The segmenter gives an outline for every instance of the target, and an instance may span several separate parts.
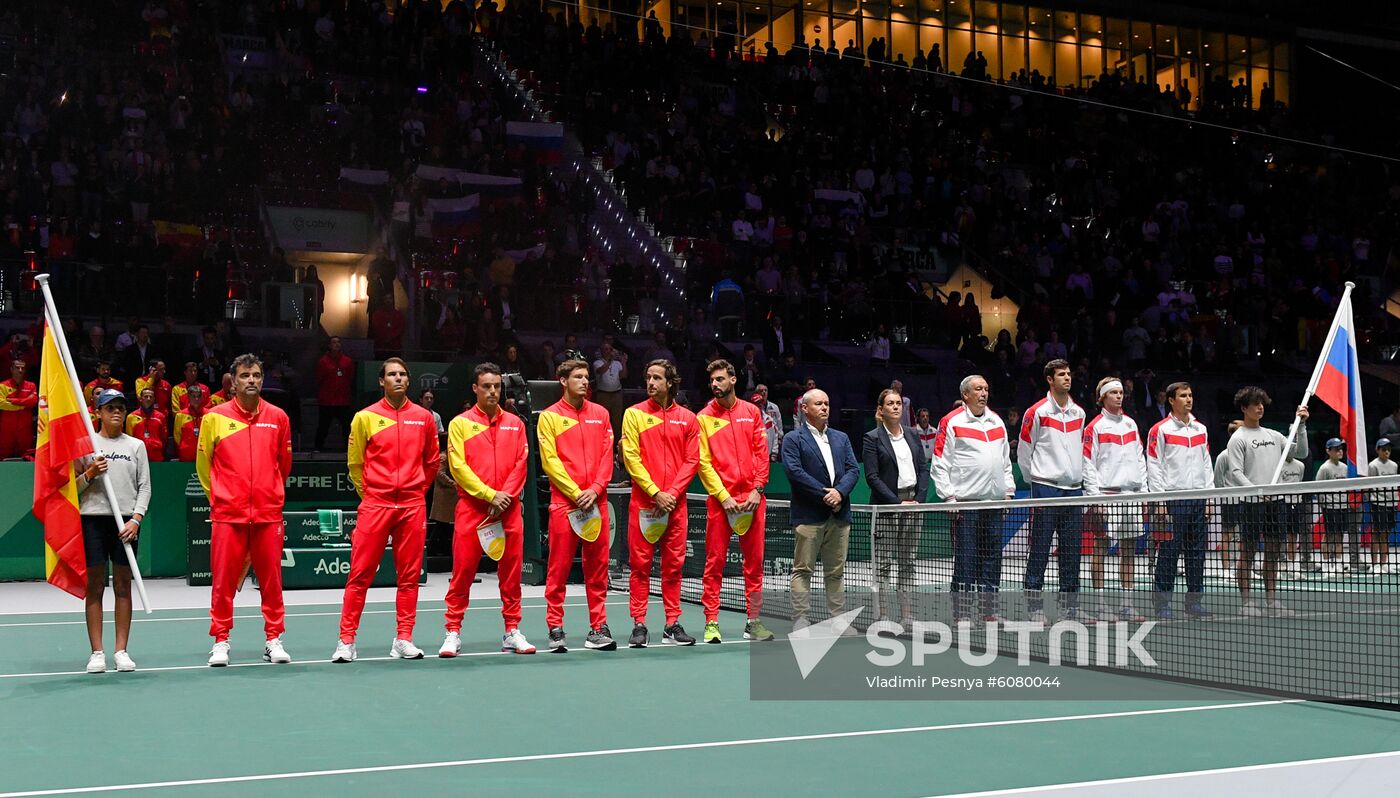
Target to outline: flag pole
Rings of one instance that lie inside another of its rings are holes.
[[[1337,310],[1300,404],[1306,405],[1312,398],[1320,381],[1327,359],[1339,330],[1341,316],[1349,305],[1351,292],[1355,287],[1355,283],[1349,281],[1344,284],[1344,290],[1339,302]],[[1283,448],[1283,454],[1280,458],[1269,484],[1278,484],[1289,452],[1302,420],[1295,415]]]
[[[45,316],[50,332],[54,336],[56,347],[76,397],[82,398],[82,390],[59,318],[48,282],[49,274],[38,274],[36,279],[45,299]],[[122,542],[145,614],[151,614],[152,608],[134,553],[129,542]],[[110,481],[103,479],[102,483],[119,535],[124,525],[114,487]],[[85,423],[95,454],[99,449],[99,436],[90,423]]]

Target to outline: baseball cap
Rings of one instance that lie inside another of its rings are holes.
[[[1378,439],[1375,444],[1377,448],[1384,447],[1391,447],[1391,441],[1387,438],[1383,437]]]
[[[105,389],[98,394],[95,404],[97,408],[101,408],[115,401],[120,402],[125,405],[126,401],[125,396],[122,392],[114,389]]]
[[[1341,448],[1345,446],[1345,443],[1342,439],[1333,437],[1327,440],[1325,444],[1325,449]]]

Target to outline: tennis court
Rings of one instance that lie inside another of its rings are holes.
[[[1091,795],[1251,794],[1394,793],[1400,749],[1400,723],[1391,711],[1218,692],[1218,699],[1194,701],[756,701],[750,699],[748,650],[739,613],[721,614],[726,645],[549,654],[524,657],[496,653],[500,619],[494,581],[487,576],[463,628],[463,657],[402,662],[386,657],[393,619],[390,590],[372,589],[360,637],[361,661],[345,666],[327,662],[337,632],[339,602],[334,590],[289,593],[287,645],[296,662],[281,667],[261,663],[256,591],[240,594],[231,669],[205,667],[208,589],[153,581],[152,597],[164,610],[137,618],[132,638],[138,673],[86,675],[86,636],[71,600],[42,585],[0,584],[1,607],[43,610],[0,614],[0,797],[150,791],[173,795],[362,795],[395,791],[558,790],[581,795],[709,795],[738,786],[753,794],[918,796],[1071,791]],[[445,578],[434,574],[422,592],[417,639],[430,653],[437,646]],[[538,588],[526,590],[523,631],[542,639],[544,603]],[[572,644],[582,643],[583,596],[571,594],[565,616]],[[609,609],[615,629],[625,625],[625,595],[612,592]],[[686,605],[686,622],[700,626],[697,608]]]

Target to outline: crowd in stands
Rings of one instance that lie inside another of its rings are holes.
[[[714,39],[674,26],[668,39],[654,19],[639,27],[621,15],[606,26],[567,17],[560,7],[510,3],[491,28],[510,60],[620,178],[633,208],[645,207],[661,233],[695,240],[689,271],[692,298],[731,282],[744,293],[749,330],[780,312],[795,338],[872,339],[879,323],[906,328],[910,339],[958,346],[967,370],[1008,371],[1033,383],[1043,362],[1066,355],[1074,364],[1133,373],[1150,363],[1174,372],[1225,371],[1318,347],[1344,280],[1359,280],[1355,304],[1375,344],[1391,335],[1377,310],[1376,278],[1391,255],[1400,205],[1400,181],[1368,159],[1076,102],[1081,99],[1238,126],[1251,131],[1321,140],[1324,132],[1271,97],[1258,109],[1210,77],[1204,97],[1194,101],[1178,87],[1153,87],[1120,73],[1102,75],[1088,87],[1057,87],[1035,72],[994,83],[970,63],[957,76],[939,72],[936,54],[923,54],[909,66],[851,46],[742,54],[731,35]],[[1020,305],[1019,317],[994,341],[983,339],[974,298],[928,291],[917,270],[937,257],[970,262]]]

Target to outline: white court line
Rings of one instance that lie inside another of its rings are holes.
[[[1295,700],[1268,700],[1253,702],[1035,718],[992,721],[756,738],[595,750],[374,766],[156,782],[150,782],[0,793],[0,798],[20,798],[190,786],[271,781],[290,779],[448,768],[498,764],[560,760],[675,751],[698,750],[795,742],[801,742],[1053,723],[1220,710],[1299,703]]]
[[[139,668],[137,672],[212,671],[230,668],[259,667],[285,667],[292,664],[305,666],[316,665],[347,665],[352,663],[333,663],[328,659],[316,659],[276,665],[266,662],[259,661],[231,664],[222,668],[212,668],[206,664],[202,665],[147,667]],[[66,676],[90,676],[84,671],[65,671],[61,672],[45,672],[0,674],[0,679],[35,678]],[[504,656],[513,652],[497,651],[459,653],[456,658],[473,657]],[[395,657],[357,657],[356,662],[398,661]],[[750,640],[739,639],[721,642],[725,645],[752,644]],[[651,645],[647,648],[668,649],[679,647]],[[630,647],[619,645],[619,651],[631,651]],[[548,655],[552,653],[549,649],[540,649],[539,653]],[[424,656],[428,661],[439,657]],[[569,651],[582,650],[582,647],[568,649]]]
[[[1111,779],[1095,780],[997,790],[937,795],[926,798],[990,798],[994,796],[1007,796],[1083,788],[1211,776],[1338,763],[1362,761],[1400,756],[1400,750],[1356,755],[1348,755],[1264,764],[1178,772]]]
[[[5,628],[86,625],[86,620],[54,621],[19,623],[0,623],[0,628]],[[163,618],[149,618],[133,617],[132,623],[209,621],[208,615],[193,617]],[[286,613],[285,618],[326,617],[340,617],[341,611],[332,612],[302,613]],[[477,610],[501,609],[501,605],[481,605],[473,603],[468,611]],[[397,610],[365,610],[362,615],[395,614]],[[262,620],[262,614],[256,615],[235,615],[233,620]],[[522,604],[521,610],[547,608],[546,604]],[[607,601],[604,606],[621,606],[630,604],[628,600]],[[562,607],[587,607],[586,601],[576,603],[564,603]],[[419,611],[441,611],[446,608],[420,607]],[[441,603],[436,601],[426,603]]]

